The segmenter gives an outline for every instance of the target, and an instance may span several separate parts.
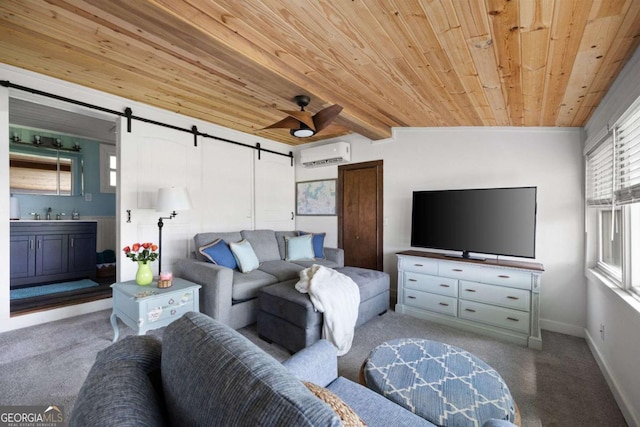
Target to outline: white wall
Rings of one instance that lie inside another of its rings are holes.
[[[614,286],[609,286],[592,274],[587,274],[588,279],[586,336],[588,342],[606,377],[620,407],[629,425],[640,426],[640,370],[638,364],[640,353],[640,302]],[[592,146],[606,131],[607,124],[612,124],[640,95],[640,49],[638,49],[626,65],[590,119],[585,127],[585,146]],[[605,325],[605,340],[600,339],[600,326]],[[589,234],[588,243],[592,247],[593,232]]]
[[[10,82],[118,111],[124,111],[125,107],[133,108],[133,115],[189,129],[195,124],[200,132],[254,146],[258,141],[263,148],[287,154],[291,150],[290,146],[208,123],[136,102],[0,63],[0,79]],[[244,204],[239,209],[243,216],[237,220],[250,227],[254,222],[255,212],[247,212],[247,208],[253,209],[253,177],[244,180],[242,185],[234,185],[233,179],[206,180],[207,176],[201,172],[199,176],[201,191],[194,190],[191,195],[193,205],[201,209],[177,217],[171,224],[166,221],[163,235],[168,241],[183,229],[187,231],[189,241],[194,233],[205,230],[226,230],[229,225],[220,223],[226,213],[233,211],[234,197],[218,197],[225,200],[216,200],[215,194],[223,186],[225,190],[242,192],[249,195],[242,198]],[[33,314],[10,317],[9,280],[9,222],[5,221],[0,229],[0,332],[112,307],[110,299],[51,310]],[[231,167],[237,173],[252,173],[255,157],[252,149],[234,146],[230,144],[200,137],[198,150],[207,152],[208,158],[215,158],[226,167]],[[15,94],[23,96],[25,92],[0,87],[0,134],[9,135],[8,120],[8,96]],[[0,168],[0,187],[5,189],[0,197],[0,218],[9,218],[9,183],[8,168]],[[157,212],[147,215],[152,219],[148,225],[150,235],[157,236]],[[0,147],[0,162],[8,163],[9,143]],[[134,120],[132,126],[132,138],[143,129],[142,123]],[[125,206],[116,213],[118,223],[126,220]],[[154,152],[154,156],[165,155],[163,163],[171,160],[172,152],[161,153]],[[179,175],[178,162],[172,162],[171,176]],[[230,162],[228,153],[244,149],[243,155],[235,156]],[[92,115],[98,114],[116,122],[116,116],[91,111]],[[62,108],[78,109],[65,103],[53,103]],[[211,165],[220,174],[225,174],[219,164]],[[183,171],[184,175],[193,176],[193,169]],[[286,212],[289,219],[292,206],[287,206]],[[126,236],[120,237],[126,244],[130,243]],[[169,264],[172,255],[168,253],[167,260]],[[123,247],[122,242],[118,242],[118,247]],[[186,218],[192,220],[185,225]],[[122,265],[119,270],[126,270]],[[163,267],[165,262],[163,253]]]
[[[395,253],[410,248],[411,197],[414,190],[476,188],[522,186],[538,186],[537,242],[536,261],[544,264],[541,299],[541,326],[546,329],[583,337],[585,323],[586,292],[583,271],[583,164],[581,138],[581,130],[577,128],[464,128],[426,128],[396,129],[392,139],[373,143],[362,137],[342,138],[352,143],[352,163],[382,159],[384,164],[384,270],[392,276],[392,286],[395,290],[397,270]],[[337,234],[337,221],[335,217],[297,217],[297,228],[313,231],[327,231],[332,238]],[[337,177],[337,166],[309,169],[296,164],[296,181]]]

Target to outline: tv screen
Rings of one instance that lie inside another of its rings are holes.
[[[535,258],[536,200],[537,187],[519,187],[517,188],[502,188],[426,191],[414,191],[413,196],[411,240],[411,246],[415,247],[457,251],[462,251],[465,258],[469,252],[530,258]]]

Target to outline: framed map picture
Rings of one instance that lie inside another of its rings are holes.
[[[336,215],[336,179],[329,179],[327,180],[320,180],[300,182],[296,183],[296,215]]]

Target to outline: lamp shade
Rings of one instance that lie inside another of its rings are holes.
[[[158,189],[157,201],[156,206],[156,211],[170,211],[187,210],[191,209],[191,203],[189,195],[185,187],[171,187],[169,188],[162,188]]]

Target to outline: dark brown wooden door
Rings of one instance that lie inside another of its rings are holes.
[[[383,204],[382,161],[369,162],[339,166],[338,175],[338,199],[339,203],[338,220],[338,246],[344,249],[345,259],[345,265],[372,269],[382,271],[383,250],[382,246],[383,227],[382,208]]]

